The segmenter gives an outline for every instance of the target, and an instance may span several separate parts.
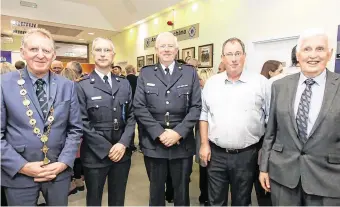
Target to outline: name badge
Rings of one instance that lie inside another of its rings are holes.
[[[147,86],[155,86],[155,84],[153,83],[147,83]]]
[[[94,97],[91,97],[91,100],[101,100],[102,98],[102,96],[98,96]]]
[[[177,88],[189,87],[187,86],[189,85],[179,85],[181,86],[177,86]]]

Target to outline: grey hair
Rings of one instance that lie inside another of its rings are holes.
[[[300,35],[297,44],[296,52],[300,51],[303,41],[307,39],[308,38],[318,36],[323,36],[327,38],[328,46],[328,47],[330,51],[331,47],[328,35],[327,34],[324,29],[320,28],[313,28],[303,31]]]
[[[24,35],[22,38],[21,43],[21,48],[24,48],[27,42],[28,37],[34,34],[40,34],[46,37],[50,40],[51,40],[51,45],[54,52],[55,48],[54,41],[51,34],[48,30],[41,28],[32,28],[34,29],[29,29]]]
[[[157,36],[155,44],[155,48],[158,48],[158,46],[160,39],[162,39],[164,37],[173,37],[175,44],[175,48],[178,49],[179,47],[177,37],[172,34],[174,33],[168,32],[164,32],[162,33],[161,33]]]
[[[113,43],[111,39],[100,37],[98,37],[94,39],[92,43],[92,52],[95,48],[96,42],[99,40],[104,40],[109,42],[111,47],[112,47],[112,51],[115,52],[115,48]]]

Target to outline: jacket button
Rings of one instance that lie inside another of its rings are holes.
[[[169,91],[165,92],[168,94],[171,92]]]
[[[98,104],[97,106],[96,104],[96,108],[99,108]]]
[[[166,101],[167,106],[169,103],[169,101]]]
[[[116,108],[113,108],[113,111],[116,111]]]
[[[112,96],[113,99],[116,97]]]

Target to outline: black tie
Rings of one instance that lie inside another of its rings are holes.
[[[45,83],[46,82],[42,79],[38,79],[36,82],[37,87],[36,92],[36,94],[38,98],[39,103],[41,107],[41,109],[45,118],[46,118],[47,114],[48,114],[47,110],[48,108],[47,95],[45,91],[44,90],[43,86]]]
[[[106,75],[105,74],[103,78],[105,83],[108,84],[108,85],[111,90],[111,86],[108,81],[108,76]]]
[[[168,82],[169,84],[170,82],[171,76],[169,68],[165,68],[166,74],[165,75],[166,79]]]

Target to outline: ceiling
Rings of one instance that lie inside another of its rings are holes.
[[[157,13],[175,5],[190,1],[191,0],[52,0],[24,0],[27,2],[36,4],[36,8],[21,6],[22,0],[1,0],[1,34],[14,35],[12,30],[27,30],[27,27],[20,27],[11,25],[11,20],[19,21],[38,24],[38,27],[44,27],[51,31],[55,40],[61,41],[85,43],[92,41],[94,37],[100,36],[107,37],[111,37],[128,27]],[[94,35],[87,34],[94,33]]]

